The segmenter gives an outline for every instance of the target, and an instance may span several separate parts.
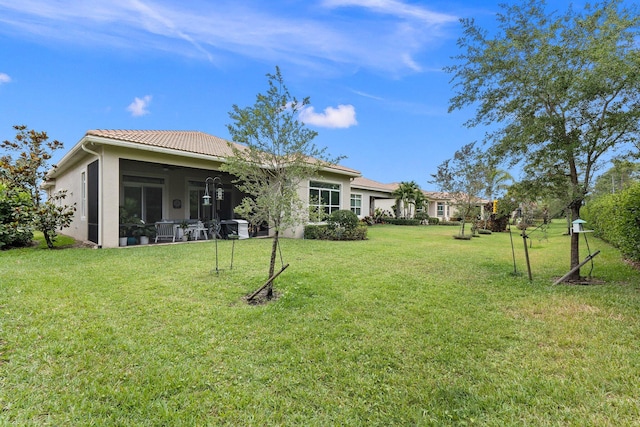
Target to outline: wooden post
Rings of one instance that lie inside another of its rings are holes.
[[[281,270],[276,273],[271,277],[267,280],[268,281],[246,299],[249,301],[253,300],[256,296],[283,272],[289,265],[290,264],[287,264],[283,266]]]
[[[528,275],[529,281],[532,281],[532,276],[530,262],[528,251],[527,243],[526,242],[527,236],[525,232],[523,230],[522,234],[524,245],[525,255],[528,272]]]
[[[555,282],[554,281],[554,285],[556,285],[562,282],[571,275],[577,270],[578,270],[584,265],[600,253],[600,250],[597,250],[597,251],[590,255],[586,257],[584,261],[583,261],[578,265],[570,270],[570,271]]]

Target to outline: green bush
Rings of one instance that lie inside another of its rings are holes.
[[[429,217],[428,222],[429,225],[438,225],[440,221],[438,217]]]
[[[414,215],[414,219],[418,220],[424,223],[427,223],[429,219],[429,217],[428,213],[424,212],[418,212]]]
[[[441,221],[440,220],[439,225],[452,226],[460,226],[461,224],[461,222],[459,221]]]
[[[407,225],[416,226],[421,224],[421,221],[416,219],[393,218],[385,218],[384,221],[386,223],[396,225]]]
[[[304,239],[323,240],[366,240],[367,236],[367,228],[366,224],[358,224],[355,228],[349,229],[342,227],[331,228],[327,225],[323,224],[319,225],[311,224],[304,227]]]
[[[335,230],[336,229],[342,228],[346,230],[350,230],[354,229],[358,226],[359,220],[356,214],[350,210],[338,210],[331,213],[327,221],[328,228]]]
[[[32,241],[33,237],[30,212],[31,210],[31,198],[29,194],[21,190],[13,189],[0,182],[0,248],[26,246]]]
[[[305,226],[304,231],[304,239],[324,240],[328,239],[326,238],[327,234],[328,228],[326,224],[319,225],[311,224]]]
[[[588,203],[582,210],[582,216],[590,228],[594,230],[594,234],[616,247],[627,257],[635,261],[640,261],[640,183],[638,183],[619,193],[602,196]]]

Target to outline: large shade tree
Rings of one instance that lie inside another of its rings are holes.
[[[488,125],[492,130],[485,139],[491,146],[491,153],[500,159],[508,159],[511,165],[522,164],[527,175],[526,179],[533,185],[552,183],[565,186],[566,204],[574,220],[580,217],[580,210],[599,165],[606,156],[616,151],[623,152],[637,141],[640,123],[640,53],[638,49],[639,23],[637,7],[613,0],[587,5],[579,13],[570,8],[566,13],[549,12],[543,0],[528,0],[519,4],[502,5],[503,12],[497,15],[499,31],[492,35],[468,18],[462,21],[464,32],[458,43],[462,52],[448,69],[453,75],[456,92],[450,103],[450,111],[473,105],[476,114],[467,124],[471,126]],[[579,264],[579,236],[574,234],[571,239],[571,268]],[[580,275],[577,269],[568,279],[578,279]]]
[[[229,144],[234,154],[228,158],[222,168],[236,177],[236,186],[248,195],[235,210],[254,224],[267,223],[274,235],[269,266],[269,279],[274,276],[280,234],[285,230],[308,221],[309,213],[298,193],[301,184],[318,175],[322,169],[338,162],[340,158],[332,158],[326,152],[326,148],[318,148],[312,141],[318,135],[299,120],[299,113],[309,102],[309,97],[299,101],[289,93],[278,66],[274,74],[268,74],[268,91],[264,94],[257,94],[255,105],[243,108],[234,104],[229,115],[233,122],[227,126],[233,141],[242,145]],[[273,295],[272,281],[268,281],[266,288],[267,299]]]

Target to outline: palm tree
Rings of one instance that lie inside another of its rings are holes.
[[[512,176],[506,171],[489,165],[486,174],[486,181],[485,194],[491,202],[494,198],[494,196],[502,193],[507,190],[514,181]],[[484,227],[486,230],[488,215],[484,212],[483,212],[484,222]]]
[[[403,214],[403,218],[409,218],[411,214],[411,210],[410,206],[415,205],[417,194],[421,192],[420,188],[415,181],[406,182],[408,181],[404,181],[399,184],[397,189],[392,193],[395,198],[396,202],[396,210],[399,211],[400,209],[400,203],[402,204]]]

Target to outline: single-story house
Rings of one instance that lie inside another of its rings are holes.
[[[361,218],[365,216],[373,216],[376,209],[393,213],[394,207],[398,202],[392,194],[399,187],[398,183],[385,184],[363,177],[355,177],[351,183],[351,210],[355,212]],[[427,214],[431,217],[436,217],[443,221],[447,221],[454,217],[456,212],[452,195],[445,192],[423,191],[422,191],[427,201]],[[362,206],[359,211],[354,210],[354,206]]]
[[[63,231],[78,240],[94,242],[98,247],[115,247],[119,246],[120,208],[126,204],[131,206],[136,216],[148,224],[164,220],[172,221],[221,219],[230,220],[235,218],[234,209],[244,196],[232,183],[232,177],[220,171],[221,165],[232,153],[227,140],[198,131],[114,130],[90,130],[71,148],[48,174],[48,178],[43,187],[51,194],[60,190],[67,190],[66,204],[76,204],[77,209],[71,226]],[[299,190],[300,197],[308,203],[310,196],[327,212],[354,207],[351,191],[351,181],[360,177],[360,172],[340,165],[335,165],[321,170],[322,177],[305,183]],[[204,203],[203,196],[213,180],[207,178],[216,178],[216,189],[221,192],[222,199],[212,204]],[[302,235],[304,228],[300,227],[292,232],[296,238]]]

